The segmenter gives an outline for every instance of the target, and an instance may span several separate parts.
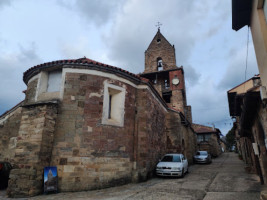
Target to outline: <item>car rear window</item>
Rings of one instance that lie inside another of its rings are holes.
[[[167,155],[166,157],[165,155],[161,161],[164,162],[181,162],[180,156],[176,155]]]
[[[205,151],[201,151],[196,153],[198,154],[196,155],[207,155],[209,154]]]

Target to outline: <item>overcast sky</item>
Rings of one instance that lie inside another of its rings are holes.
[[[245,81],[248,28],[245,27],[237,32],[231,29],[231,0],[190,0],[81,0],[0,0],[0,9],[0,115],[11,108],[25,98],[22,92],[27,87],[22,80],[23,72],[29,68],[38,64],[58,60],[85,57],[101,62],[119,67],[134,73],[144,72],[144,53],[157,31],[156,22],[162,22],[161,32],[171,44],[175,44],[177,66],[183,66],[185,71],[187,95],[188,104],[192,106],[193,122],[211,126],[215,124],[225,135],[231,127],[227,97],[227,90]],[[251,34],[249,34],[248,57],[246,78],[250,78],[258,73],[254,49]]]

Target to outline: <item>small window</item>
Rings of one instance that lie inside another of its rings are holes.
[[[167,103],[171,103],[171,98],[172,94],[163,94],[162,96],[165,102]]]
[[[210,134],[205,134],[201,135],[198,135],[197,138],[198,142],[207,141],[209,141],[211,136]]]
[[[162,58],[158,57],[160,58],[157,58],[157,63],[158,71],[162,71],[163,69],[163,63]]]
[[[169,79],[165,79],[164,82],[164,87],[165,89],[169,89],[170,88]]]
[[[203,135],[198,135],[197,137],[197,141],[200,142],[204,141],[204,139]]]
[[[210,134],[205,134],[205,141],[209,141],[211,136]]]
[[[117,126],[123,126],[124,124],[124,113],[125,95],[126,93],[125,88],[106,83],[105,82],[104,89],[104,97],[103,108],[102,123],[105,124]]]
[[[160,43],[161,41],[161,39],[159,37],[157,40],[157,43]]]

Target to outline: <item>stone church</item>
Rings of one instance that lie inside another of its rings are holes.
[[[145,69],[143,73],[137,75],[116,67],[108,65],[85,58],[49,62],[32,67],[24,73],[23,80],[27,86],[25,93],[25,100],[0,116],[0,161],[5,161],[12,164],[7,192],[10,197],[34,196],[43,192],[43,179],[44,167],[51,166],[57,166],[59,191],[79,191],[103,188],[133,182],[143,181],[152,176],[158,160],[166,153],[184,153],[190,163],[196,150],[196,136],[192,128],[191,107],[187,105],[184,72],[183,67],[176,67],[175,49],[158,30],[145,53]]]

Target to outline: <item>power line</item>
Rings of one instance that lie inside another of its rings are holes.
[[[232,125],[233,122],[232,121],[232,119],[224,119],[216,121],[212,121],[202,122],[194,121],[194,123],[207,124],[217,124],[215,123],[220,124],[221,123],[228,124]],[[231,122],[229,122],[230,120]]]
[[[247,47],[246,58],[246,62],[245,75],[245,82],[246,80],[247,71],[248,61],[248,52],[249,38],[249,27],[248,25],[247,39]]]

